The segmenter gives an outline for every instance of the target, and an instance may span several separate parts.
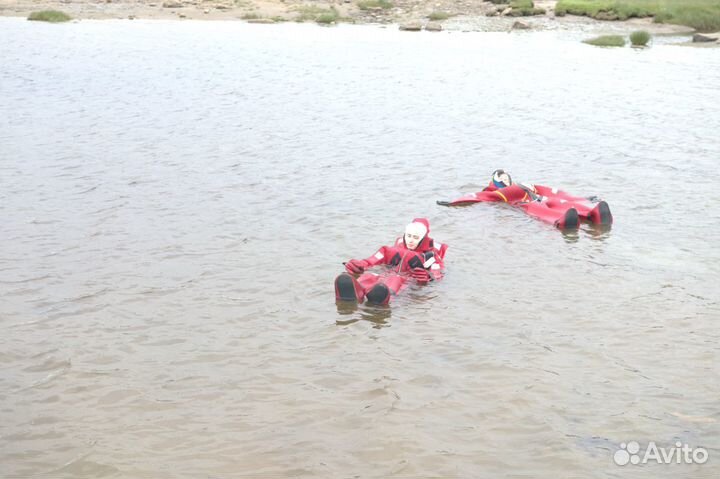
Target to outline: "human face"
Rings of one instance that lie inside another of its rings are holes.
[[[410,223],[406,228],[404,237],[405,243],[408,249],[413,250],[417,248],[424,237],[426,233],[425,229],[422,224],[416,223]]]

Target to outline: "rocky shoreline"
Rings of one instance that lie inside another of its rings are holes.
[[[395,0],[391,3],[380,0],[336,0],[314,1],[292,0],[105,0],[95,1],[65,0],[0,0],[0,16],[13,16],[26,17],[33,11],[51,9],[63,11],[77,20],[90,19],[129,19],[186,20],[238,20],[256,23],[275,23],[289,21],[316,21],[327,12],[337,17],[337,21],[359,24],[397,24],[403,30],[456,31],[506,31],[517,29],[586,31],[591,33],[604,32],[628,33],[643,28],[654,35],[690,35],[694,29],[677,25],[654,24],[651,19],[635,19],[627,21],[602,21],[576,16],[555,16],[554,8],[557,1],[535,0],[535,6],[544,10],[544,14],[526,17],[516,17],[508,6],[481,0]]]

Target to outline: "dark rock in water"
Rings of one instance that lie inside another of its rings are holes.
[[[401,24],[399,27],[400,30],[405,31],[419,31],[422,29],[422,25],[418,22],[411,22],[409,23]]]
[[[525,30],[529,29],[532,27],[528,24],[520,21],[515,21],[512,26],[512,29]]]
[[[717,34],[713,35],[709,34],[699,34],[699,33],[693,35],[693,42],[714,42],[718,41],[718,36]]]
[[[425,27],[426,32],[427,31],[431,31],[436,32],[442,31],[442,26],[440,23],[434,22],[429,22]]]

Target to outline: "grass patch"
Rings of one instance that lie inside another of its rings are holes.
[[[533,0],[511,0],[510,5],[509,5],[512,9],[509,15],[515,17],[522,16],[527,16],[540,15],[545,13],[545,10],[541,8],[535,8]]]
[[[360,10],[383,9],[389,9],[393,7],[393,3],[388,0],[362,0],[358,2],[357,1],[357,5]]]
[[[624,20],[635,17],[654,17],[655,23],[668,23],[688,26],[702,32],[716,31],[720,30],[720,1],[716,0],[559,0],[555,8],[556,15],[561,16],[567,14],[582,15],[600,19],[613,19]]]
[[[445,20],[451,17],[452,15],[448,13],[440,11],[436,12],[433,12],[428,16],[429,20],[434,21],[440,21]]]
[[[659,12],[653,20],[657,23],[668,23],[689,26],[701,32],[713,32],[720,31],[720,2],[707,0],[704,5],[699,5],[695,8],[684,6],[675,5],[671,8]],[[693,3],[692,1],[687,3]]]
[[[322,14],[317,17],[315,21],[320,24],[331,24],[335,23],[339,20],[339,16],[336,11],[335,13],[328,13]]]
[[[63,12],[54,10],[44,10],[42,11],[33,12],[28,16],[28,20],[33,21],[41,21],[54,23],[65,22],[69,21],[73,18]]]
[[[630,34],[630,41],[633,46],[646,46],[650,40],[651,36],[647,31],[641,30],[639,31],[635,31]]]
[[[607,47],[624,47],[626,42],[624,37],[619,35],[605,35],[582,41],[585,43],[596,46]]]
[[[327,25],[339,22],[341,18],[338,11],[334,7],[326,8],[314,6],[302,6],[297,9],[298,15],[295,19],[298,22],[312,21],[321,24]]]

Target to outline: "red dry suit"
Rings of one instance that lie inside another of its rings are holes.
[[[469,203],[482,202],[504,202],[522,209],[529,215],[546,222],[557,225],[562,221],[569,209],[574,208],[577,212],[579,217],[598,224],[611,222],[612,218],[606,203],[601,207],[600,203],[596,204],[591,203],[588,199],[571,195],[563,191],[541,185],[536,185],[529,187],[515,184],[502,188],[498,188],[492,183],[487,187],[479,192],[466,195],[450,202],[451,206]],[[602,209],[607,208],[607,215]]]
[[[419,282],[438,280],[443,277],[444,263],[444,257],[448,246],[435,241],[429,235],[430,231],[429,222],[424,218],[417,218],[412,221],[422,223],[428,231],[415,250],[408,249],[405,243],[404,236],[396,240],[393,246],[381,246],[375,254],[363,260],[349,260],[347,268],[349,272],[356,273],[358,265],[363,272],[356,280],[363,292],[357,292],[367,294],[377,283],[384,283],[394,296],[407,286],[408,282],[415,276]],[[364,272],[369,268],[386,264],[385,270],[375,272]],[[422,279],[417,277],[415,273],[419,270],[425,277]]]

